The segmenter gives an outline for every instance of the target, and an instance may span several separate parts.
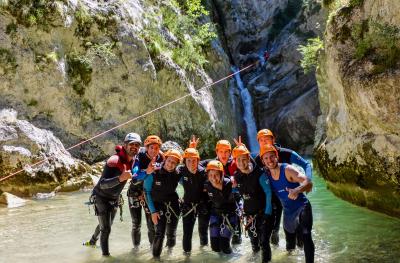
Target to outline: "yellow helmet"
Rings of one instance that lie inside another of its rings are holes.
[[[183,158],[196,158],[200,160],[200,156],[198,150],[194,148],[188,148],[184,150]]]
[[[245,145],[241,145],[237,146],[233,149],[232,154],[233,158],[235,158],[235,160],[238,156],[243,155],[249,155],[250,153],[248,149],[247,149]]]
[[[224,150],[228,150],[230,151],[232,150],[230,142],[227,140],[219,140],[216,145],[216,151],[218,151],[220,149]]]
[[[206,171],[207,172],[211,170],[216,170],[222,172],[224,172],[224,170],[223,166],[221,162],[216,160],[213,160],[211,161],[207,164]]]
[[[258,131],[257,135],[257,139],[258,141],[261,137],[266,136],[272,136],[270,137],[274,138],[273,132],[268,129],[263,129],[259,131]]]
[[[278,153],[276,149],[273,145],[268,144],[264,144],[266,145],[261,146],[260,151],[260,157],[262,158],[263,155],[268,152],[274,152],[278,158]]]
[[[153,144],[159,144],[157,145],[161,146],[162,142],[160,138],[158,136],[154,135],[151,135],[147,137],[144,142],[144,146],[147,146]]]
[[[179,151],[175,149],[170,149],[164,154],[165,156],[165,158],[172,157],[176,158],[176,160],[177,158],[179,162],[181,162],[182,158],[182,157]]]

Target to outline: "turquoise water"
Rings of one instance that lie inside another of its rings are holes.
[[[112,230],[110,241],[110,249],[112,257],[108,259],[102,258],[100,248],[89,248],[81,245],[83,241],[89,239],[98,221],[91,210],[90,216],[87,207],[83,203],[88,200],[89,192],[79,192],[77,193],[62,194],[50,199],[29,201],[25,206],[16,208],[0,208],[0,262],[142,262],[153,261],[146,238],[142,242],[141,247],[136,251],[132,249],[130,234],[131,225],[129,212],[126,203],[124,208],[123,223],[116,218]],[[337,198],[327,190],[325,184],[321,178],[314,176],[314,191],[308,195],[313,208],[314,222],[313,235],[316,247],[316,262],[400,262],[400,220],[354,206]],[[228,256],[220,255],[211,251],[209,247],[200,249],[196,231],[194,238],[192,255],[188,257],[183,255],[181,247],[182,227],[181,222],[178,228],[178,235],[177,246],[171,251],[164,250],[160,261],[170,262],[259,262],[259,255],[252,255],[249,241],[245,237],[243,245],[235,247],[235,254]],[[303,251],[297,251],[292,255],[287,255],[284,248],[285,244],[282,230],[279,247],[273,248],[273,262],[304,262]],[[142,227],[145,234],[145,223]]]

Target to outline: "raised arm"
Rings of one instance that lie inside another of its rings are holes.
[[[289,182],[297,183],[301,184],[299,186],[293,189],[286,188],[286,189],[289,193],[289,198],[294,200],[297,199],[299,193],[307,192],[311,191],[313,185],[310,178],[309,178],[302,173],[301,173],[292,166],[291,165],[287,165],[285,169],[285,171],[286,177]]]

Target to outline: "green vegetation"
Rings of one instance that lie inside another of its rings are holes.
[[[400,58],[400,28],[395,26],[372,21],[364,21],[361,23],[357,24],[352,28],[351,37],[355,44],[355,49],[354,58],[358,60],[369,59],[374,65],[373,73],[378,74],[383,72],[388,69],[396,67]]]
[[[200,23],[200,19],[205,15],[208,15],[208,11],[201,5],[201,0],[181,1],[171,0],[160,4],[158,12],[153,15],[148,15],[147,18],[150,22],[144,31],[142,36],[148,44],[150,54],[154,58],[161,54],[169,56],[179,65],[185,69],[193,70],[198,67],[202,67],[207,61],[204,55],[203,48],[209,45],[210,41],[217,36],[213,24],[209,23]]]
[[[53,1],[39,0],[10,0],[7,5],[3,5],[5,9],[9,11],[12,15],[16,17],[17,22],[27,27],[36,26],[46,31],[49,31],[50,26],[54,19],[54,13],[56,12],[56,8]]]
[[[74,15],[77,22],[77,27],[75,30],[75,35],[83,37],[86,37],[90,35],[90,31],[92,26],[94,22],[94,20],[92,17],[84,7],[79,7],[81,8],[77,10]]]
[[[318,62],[318,51],[323,48],[323,41],[318,37],[316,38],[312,38],[307,40],[307,45],[300,45],[298,49],[302,55],[303,57],[301,61],[301,65],[304,70],[305,73],[307,73],[314,69],[317,66]]]
[[[27,104],[29,106],[37,106],[38,105],[38,101],[36,99],[32,99],[28,101]]]
[[[114,60],[117,58],[112,49],[114,49],[113,48],[115,44],[107,42],[107,43],[91,45],[87,52],[87,57],[90,62],[92,62],[95,58],[96,57],[100,58],[105,63],[108,65],[112,65]]]
[[[15,73],[15,71],[18,65],[17,65],[15,56],[14,55],[11,50],[3,48],[0,48],[0,66],[3,70],[5,75],[6,74],[11,73]]]
[[[67,62],[68,66],[67,73],[69,78],[72,83],[72,87],[77,94],[81,96],[85,94],[85,88],[91,81],[91,74],[93,70],[91,62],[87,57],[76,52],[71,52],[73,53],[68,54],[66,58],[67,58]]]

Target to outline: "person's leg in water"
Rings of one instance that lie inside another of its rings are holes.
[[[192,211],[184,217],[182,218],[183,226],[183,236],[182,243],[184,252],[188,253],[191,252],[192,246],[192,238],[193,230],[196,219],[196,215],[194,211]],[[183,214],[187,214],[188,209],[184,208],[183,210]]]
[[[132,228],[131,232],[132,242],[134,247],[138,247],[140,245],[141,237],[141,229],[142,209],[140,203],[138,199],[133,199],[132,197],[128,197],[129,202],[129,208],[131,216],[132,222]]]
[[[277,197],[275,193],[272,193],[272,197],[273,217],[274,219],[273,224],[273,228],[271,236],[271,243],[274,245],[279,245],[279,232],[282,214],[282,205],[278,197]]]
[[[284,229],[286,241],[286,249],[288,252],[292,252],[296,247],[296,232],[292,233],[289,232],[285,229]]]
[[[242,242],[241,234],[240,219],[239,215],[235,215],[237,216],[236,221],[238,222],[238,226],[237,230],[234,234],[233,232],[232,240],[232,244],[235,245],[241,244]],[[235,192],[234,198],[235,196],[236,203],[238,204],[242,201],[241,198],[240,194],[236,193]]]
[[[314,243],[312,239],[311,232],[313,223],[312,208],[310,203],[308,203],[300,214],[299,219],[299,227],[301,234],[302,232],[302,237],[304,245],[304,250],[306,263],[313,263],[314,261],[315,248]]]
[[[274,218],[271,216],[267,215],[263,215],[263,220],[260,220],[262,224],[257,224],[257,230],[258,228],[261,234],[260,237],[260,241],[262,253],[262,263],[270,262],[272,257],[270,242],[271,235],[273,228]]]
[[[221,220],[220,216],[216,215],[211,215],[210,218],[210,237],[211,249],[215,252],[219,252],[221,251],[220,244],[220,228]]]
[[[155,234],[155,226],[152,221],[151,216],[151,214],[148,208],[147,209],[147,205],[146,204],[143,208],[145,212],[146,222],[148,233],[148,239],[151,246],[153,243],[154,238]]]
[[[247,231],[247,233],[250,239],[250,241],[252,248],[253,253],[255,253],[259,252],[260,248],[260,237],[261,237],[259,228],[262,223],[262,218],[255,218],[252,216],[254,218],[252,222],[246,224],[250,224],[247,226],[246,225]],[[247,217],[247,222],[249,222],[250,219],[251,221],[250,217]]]
[[[153,225],[155,226],[155,235],[153,241],[152,247],[152,251],[153,257],[158,258],[160,257],[162,251],[164,238],[165,237],[166,227],[166,222],[165,213],[163,210],[162,213],[162,215],[160,210],[160,218],[158,221],[157,225]]]
[[[96,201],[95,206],[98,217],[100,232],[100,243],[102,251],[103,256],[108,256],[110,255],[109,250],[109,237],[111,230],[111,226],[117,212],[117,207],[111,205],[108,201],[104,201],[97,197]]]
[[[175,246],[176,242],[176,234],[179,218],[176,216],[180,214],[179,205],[178,201],[176,201],[176,203],[171,204],[173,211],[170,211],[171,215],[170,216],[170,220],[169,224],[168,221],[166,227],[166,232],[167,240],[166,244],[168,248],[172,248]]]
[[[237,227],[239,222],[237,220],[237,215],[235,214],[228,216],[227,217],[229,221],[230,225],[229,227],[227,224],[221,233],[220,242],[219,241],[221,251],[226,254],[230,254],[232,253],[232,249],[230,243],[231,243],[231,239],[233,235],[232,231],[236,231],[234,230],[238,228]],[[231,228],[232,226],[233,230]]]
[[[83,245],[88,246],[96,246],[96,243],[99,237],[100,233],[100,227],[101,226],[97,225],[93,234],[90,240],[83,243]]]
[[[200,210],[198,214],[198,229],[200,241],[200,245],[203,246],[209,245],[208,244],[208,232],[210,219],[210,215],[209,211],[205,210],[205,211]]]

